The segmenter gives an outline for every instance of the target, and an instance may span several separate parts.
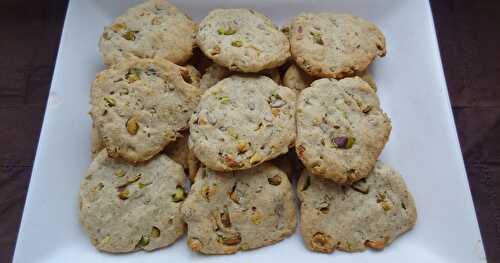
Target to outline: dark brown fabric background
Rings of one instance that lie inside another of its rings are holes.
[[[431,1],[447,81],[460,140],[480,226],[489,263],[500,262],[500,47],[500,1],[446,0],[448,1]],[[0,262],[11,262],[42,121],[67,4],[65,0],[27,1],[1,0],[0,5],[0,24],[2,25],[0,37],[0,214]]]

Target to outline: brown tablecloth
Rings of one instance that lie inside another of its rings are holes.
[[[432,1],[432,5],[447,82],[473,197],[489,263],[500,261],[500,1],[445,0],[447,1]],[[65,0],[27,1],[1,0],[0,5],[0,77],[0,262],[11,262],[30,176],[55,60],[67,4]]]

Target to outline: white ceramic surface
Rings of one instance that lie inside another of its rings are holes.
[[[21,263],[30,262],[176,262],[268,262],[275,261],[298,262],[425,262],[475,263],[486,261],[452,115],[429,3],[423,0],[381,0],[291,1],[279,0],[257,1],[220,0],[210,1],[179,0],[174,2],[198,21],[211,9],[218,7],[249,7],[264,12],[280,25],[302,11],[336,10],[356,14],[375,22],[384,31],[388,45],[388,55],[375,62],[371,69],[378,85],[382,106],[392,119],[393,128],[391,136],[381,158],[401,172],[416,200],[418,211],[418,222],[414,230],[398,239],[383,252],[348,253],[336,252],[330,255],[313,253],[305,248],[299,233],[275,245],[230,256],[201,256],[189,251],[183,239],[170,247],[150,253],[141,252],[124,255],[101,254],[93,248],[78,221],[78,193],[80,181],[90,161],[89,148],[90,143],[89,90],[96,73],[103,68],[98,51],[97,42],[104,26],[135,1],[72,0],[69,4],[44,121],[16,248],[14,262]]]

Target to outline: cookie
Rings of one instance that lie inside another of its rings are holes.
[[[248,72],[256,72],[277,67],[283,64],[290,55],[290,45],[287,37],[274,26],[271,20],[262,14],[253,10],[243,9],[217,9],[212,11],[201,21],[196,38],[196,42],[205,55],[217,63],[233,71]]]
[[[201,90],[187,82],[192,82],[188,70],[165,60],[153,59],[132,59],[126,62],[118,64],[98,74],[92,88],[91,103],[91,115],[100,132],[109,155],[114,158],[120,157],[130,162],[139,162],[148,160],[164,149],[167,144],[176,140],[180,131],[187,128],[189,119],[199,100]]]
[[[301,213],[301,233],[307,247],[314,251],[326,253],[330,253],[337,249],[350,252],[367,250],[367,248],[382,249],[388,246],[399,236],[413,228],[416,222],[417,214],[415,203],[402,178],[394,169],[379,161],[375,166],[369,177],[350,186],[341,186],[331,181],[311,176],[309,172],[304,171],[297,185],[298,196],[301,203],[300,209]]]
[[[296,148],[297,154],[308,170],[315,175],[332,180],[340,184],[349,184],[367,176],[373,167],[388,139],[391,129],[390,119],[380,108],[378,97],[368,84],[359,77],[340,79],[321,79],[312,83],[311,87],[302,91],[298,97],[297,104],[297,135]]]
[[[208,67],[203,75],[201,79],[200,87],[202,90],[206,90],[214,85],[219,81],[231,75],[233,73],[228,69],[215,63],[214,63]],[[282,83],[281,82],[281,76],[278,69],[270,69],[264,70],[257,74],[266,76],[270,78],[278,84]]]
[[[212,170],[221,171],[226,171],[247,169],[274,158],[288,151],[289,145],[293,144],[295,139],[295,106],[296,94],[288,88],[280,86],[267,77],[263,76],[246,76],[234,75],[219,82],[204,93],[197,108],[190,121],[190,128],[189,147],[200,161]]]
[[[286,71],[283,78],[283,85],[290,88],[295,91],[299,92],[304,89],[310,86],[313,81],[317,79],[309,75],[305,72],[299,67],[295,64],[291,64]],[[361,72],[357,72],[356,75],[360,77],[370,85],[374,91],[377,91],[377,87],[375,82],[371,74],[366,71]]]
[[[93,245],[99,250],[116,253],[128,252],[142,249],[147,251],[167,246],[176,241],[185,231],[185,227],[181,213],[181,204],[185,198],[184,185],[185,176],[182,167],[164,155],[160,155],[146,163],[134,166],[120,160],[109,158],[104,149],[95,158],[81,183],[79,196],[80,204],[79,218]]]
[[[266,163],[251,169],[229,173],[216,172],[205,168],[199,170],[189,195],[182,207],[183,217],[188,226],[188,246],[194,251],[206,254],[230,254],[235,253],[239,250],[249,250],[273,244],[289,236],[295,231],[296,223],[296,211],[292,187],[286,175],[280,170],[271,164]]]
[[[352,76],[357,72],[365,70],[368,66],[377,56],[381,57],[386,55],[385,39],[383,33],[373,24],[361,18],[347,14],[340,14],[329,12],[323,12],[319,13],[303,13],[298,16],[291,22],[290,35],[290,43],[292,55],[298,66],[312,76],[321,77],[342,78],[346,76]]]
[[[147,58],[160,58],[169,60],[174,63],[181,64],[185,62],[192,56],[193,48],[195,44],[195,37],[197,26],[187,15],[165,0],[150,0],[129,9],[123,14],[116,18],[110,26],[105,27],[104,31],[99,41],[100,51],[105,64],[110,65],[126,60],[130,57]]]

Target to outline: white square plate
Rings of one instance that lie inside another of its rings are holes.
[[[270,262],[275,260],[290,262],[316,262],[320,260],[340,262],[434,262],[473,263],[486,261],[456,132],[440,58],[430,7],[428,1],[386,0],[287,1],[283,0],[257,1],[220,0],[210,1],[172,1],[199,21],[209,10],[219,7],[246,7],[256,9],[266,14],[280,25],[302,11],[333,10],[352,13],[374,21],[385,34],[388,45],[388,55],[374,63],[372,70],[378,85],[382,106],[392,119],[393,131],[381,158],[401,172],[416,200],[419,218],[415,229],[397,240],[383,252],[346,253],[337,251],[331,255],[312,253],[305,248],[299,233],[275,245],[230,256],[201,256],[189,251],[184,239],[167,248],[150,253],[141,252],[124,255],[113,255],[99,252],[93,248],[78,221],[78,194],[80,181],[90,162],[89,151],[90,139],[89,90],[96,73],[103,68],[96,44],[104,26],[135,1],[74,0],[70,2],[67,13],[49,98],[13,262],[174,262],[178,263],[192,261],[219,262],[223,260],[234,262]]]

